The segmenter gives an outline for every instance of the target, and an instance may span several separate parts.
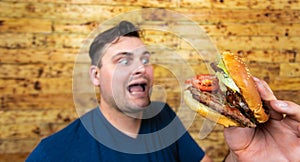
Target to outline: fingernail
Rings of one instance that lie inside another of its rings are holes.
[[[253,80],[257,82],[258,81],[260,81],[260,79],[258,79],[258,78],[253,76]]]
[[[280,107],[284,108],[288,106],[288,104],[286,102],[282,101],[276,101],[275,105],[279,107]]]

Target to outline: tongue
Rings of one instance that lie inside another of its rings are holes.
[[[133,85],[135,86],[130,86],[129,89],[130,92],[143,92],[144,91],[142,86],[138,85]]]

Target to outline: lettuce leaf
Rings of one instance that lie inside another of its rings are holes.
[[[220,58],[218,62],[218,65],[216,65],[224,71],[222,72],[217,72],[216,74],[218,78],[220,81],[221,82],[231,89],[236,92],[239,92],[240,94],[240,91],[238,87],[230,76],[228,72],[222,59]],[[223,91],[222,88],[221,90]]]

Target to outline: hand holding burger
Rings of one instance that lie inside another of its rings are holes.
[[[184,94],[184,99],[191,109],[196,111],[201,115],[209,119],[225,126],[224,131],[224,136],[230,151],[225,160],[228,161],[300,161],[300,106],[292,102],[288,101],[277,100],[272,91],[265,81],[260,80],[251,76],[246,66],[236,55],[226,52],[222,56],[217,64],[212,64],[213,69],[216,71],[216,75],[201,74],[187,80],[188,87]]]
[[[300,161],[300,106],[292,102],[288,101],[277,100],[267,83],[259,79],[255,78],[255,81],[258,88],[259,93],[263,100],[267,101],[270,112],[270,118],[267,122],[257,126],[256,128],[248,128],[232,127],[224,129],[224,133],[225,139],[230,149],[230,153],[227,157],[226,161],[278,161],[282,162],[289,161]]]
[[[266,122],[269,119],[268,110],[264,108],[258,91],[254,81],[248,69],[242,60],[235,54],[228,52],[223,52],[217,63],[212,63],[211,66],[215,71],[215,75],[207,74],[200,74],[186,81],[188,87],[184,94],[184,100],[190,108],[196,111],[201,115],[226,127],[232,126],[249,127],[256,127],[257,124]]]

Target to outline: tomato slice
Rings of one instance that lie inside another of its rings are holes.
[[[218,80],[216,76],[211,74],[199,74],[197,75],[191,79],[191,84],[196,88],[202,91],[206,91],[210,92],[215,91],[219,89]]]

